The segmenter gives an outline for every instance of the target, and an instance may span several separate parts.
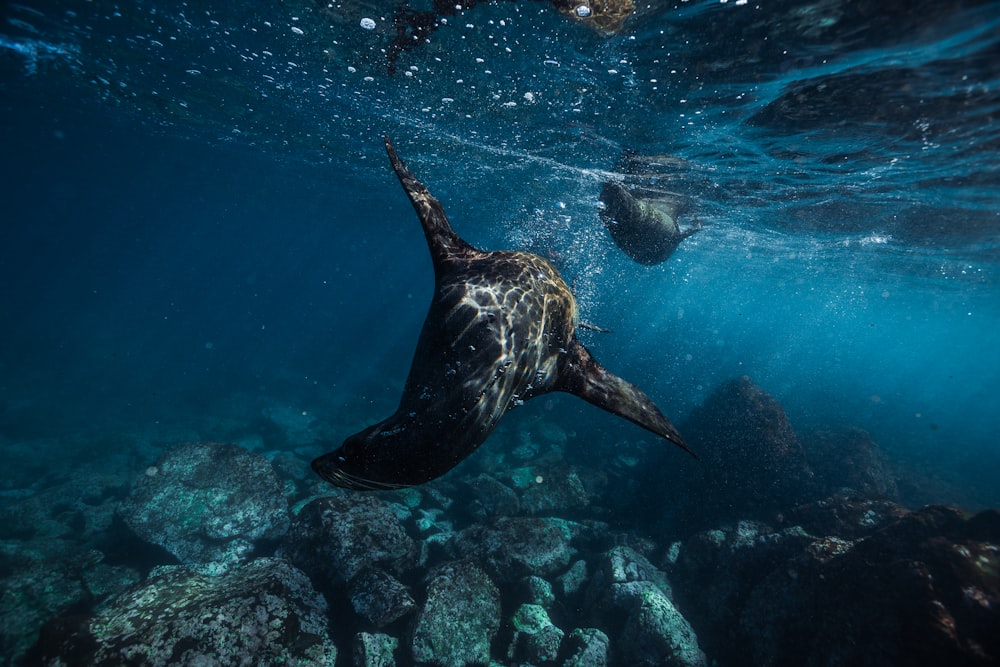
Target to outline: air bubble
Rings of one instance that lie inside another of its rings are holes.
[[[364,29],[369,30],[373,30],[376,26],[375,21],[370,18],[366,17],[361,19],[360,26]]]
[[[583,4],[576,7],[575,12],[578,17],[583,18],[589,17],[591,14],[591,10],[589,6],[585,4]]]

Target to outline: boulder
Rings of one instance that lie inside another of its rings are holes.
[[[528,603],[542,606],[547,609],[551,607],[555,600],[552,584],[540,577],[534,576],[529,576],[522,580],[519,587],[520,591],[519,597]]]
[[[703,666],[705,661],[693,629],[673,603],[670,585],[665,574],[656,568],[642,554],[629,547],[621,546],[613,548],[601,556],[596,565],[595,572],[587,589],[585,606],[591,610],[593,621],[609,634],[612,646],[618,656],[630,665]]]
[[[624,584],[616,584],[616,597],[620,606],[627,610],[627,620],[620,637],[615,639],[616,650],[620,649],[626,664],[638,667],[707,667],[707,662],[704,653],[700,650],[694,630],[670,599],[658,586],[648,581],[637,581]]]
[[[491,644],[500,626],[500,593],[487,574],[476,565],[468,561],[443,563],[428,574],[427,600],[420,612],[413,631],[411,647],[414,661],[447,667],[462,667],[466,665],[483,665],[489,663]]]
[[[1000,566],[1000,513],[991,510],[972,516],[954,507],[928,506],[910,513],[897,506],[837,510],[840,496],[827,501],[796,510],[808,518],[820,512],[811,529],[845,527],[844,534],[811,535],[797,525],[778,531],[747,521],[722,530],[704,531],[682,544],[670,572],[672,583],[707,652],[722,664],[757,664],[816,667],[838,664],[893,665],[905,664],[994,665],[1000,655]],[[848,520],[830,519],[841,512]],[[821,505],[833,507],[828,514]]]
[[[389,505],[375,496],[352,494],[316,498],[304,506],[294,520],[278,553],[312,576],[320,577],[336,585],[347,584],[364,566],[377,566],[387,572],[397,574],[411,565],[416,557],[416,546]]]
[[[726,665],[734,659],[738,664],[744,649],[731,643],[732,628],[738,624],[740,610],[756,585],[773,571],[816,539],[797,525],[778,531],[760,522],[741,521],[733,525],[701,532],[680,544],[675,558],[668,568],[676,599],[699,634],[700,645],[711,655]]]
[[[46,664],[141,664],[156,667],[181,664],[244,665],[258,664],[311,665],[335,665],[337,650],[327,637],[327,605],[303,573],[282,559],[261,558],[217,576],[206,575],[193,566],[166,566],[156,569],[146,581],[115,599],[60,644],[41,646]]]
[[[899,493],[895,478],[882,451],[867,432],[856,428],[837,430],[821,430],[810,432],[801,438],[809,461],[810,468],[814,471],[817,483],[825,494],[843,493],[846,488],[861,496],[897,500]]]
[[[565,641],[567,656],[563,663],[563,667],[606,667],[608,663],[609,638],[604,632],[595,628],[578,628],[569,634]]]
[[[416,604],[406,587],[393,576],[374,566],[365,566],[351,580],[348,587],[352,605],[355,611],[377,628],[381,628],[416,610]]]
[[[289,528],[289,514],[283,485],[266,459],[235,445],[199,442],[181,445],[170,450],[140,475],[127,498],[121,502],[118,511],[127,526],[143,540],[162,547],[185,564],[216,562],[223,568],[243,562],[250,556],[256,541],[279,539]]]
[[[895,665],[910,664],[984,666],[1000,663],[1000,560],[1000,513],[992,509],[971,517],[955,507],[927,506],[894,521],[866,538],[853,541],[831,536],[815,541],[794,558],[776,568],[755,589],[740,613],[739,628],[745,650],[742,656],[758,664],[813,666],[839,664]]]
[[[853,493],[836,495],[796,507],[784,513],[782,517],[785,524],[801,526],[805,531],[813,535],[829,535],[850,539],[864,537],[908,514],[909,510],[901,505],[882,498],[873,498]]]
[[[542,606],[534,604],[522,604],[515,613],[511,621],[513,636],[506,657],[516,663],[540,664],[553,661],[557,658],[564,635],[563,631],[552,623],[547,612]]]
[[[502,517],[486,524],[476,524],[460,532],[455,538],[455,547],[461,555],[481,563],[498,582],[511,583],[531,575],[546,577],[558,573],[569,565],[573,552],[571,541],[577,526],[571,522],[556,518]]]
[[[387,634],[361,632],[356,635],[354,644],[353,663],[354,667],[393,667],[397,664],[395,654],[399,645],[398,639]]]
[[[780,511],[817,498],[812,472],[807,464],[805,454],[783,409],[776,399],[745,376],[726,383],[714,391],[680,429],[688,436],[692,447],[702,458],[700,464],[692,468],[685,482],[687,500],[675,517],[687,533],[742,519],[771,520]]]

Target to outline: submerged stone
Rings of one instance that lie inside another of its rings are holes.
[[[426,602],[418,617],[413,633],[411,647],[414,661],[449,667],[489,664],[491,643],[500,626],[500,592],[484,571],[470,561],[448,562],[430,572]]]
[[[279,553],[313,576],[324,577],[334,584],[345,584],[365,566],[377,566],[390,573],[396,573],[410,564],[415,557],[415,545],[389,504],[373,496],[361,495],[319,497],[306,504],[295,518]]]
[[[526,662],[530,664],[536,664],[554,661],[557,657],[564,633],[561,629],[554,625],[543,607],[535,604],[523,604],[517,610],[511,622],[514,629],[514,633],[508,652],[508,658],[517,662]]]
[[[266,459],[235,445],[211,443],[189,443],[171,449],[141,475],[119,508],[119,513],[126,524],[143,540],[163,547],[184,563],[216,562],[228,566],[244,561],[250,554],[256,541],[278,539],[289,529],[289,515],[283,485]]]
[[[817,489],[803,449],[783,408],[775,398],[745,376],[726,383],[716,389],[683,426],[683,432],[694,434],[692,446],[703,457],[703,465],[695,466],[683,482],[689,491],[674,519],[688,531],[700,530],[741,519],[770,520],[780,512],[817,497]]]
[[[655,667],[705,667],[707,663],[704,653],[700,650],[696,636],[692,627],[661,589],[651,582],[646,581],[627,584],[618,584],[620,598],[631,599],[631,607],[625,627],[619,640],[615,642],[615,648],[620,647],[629,665]]]
[[[563,667],[606,667],[608,663],[609,638],[604,632],[595,628],[577,628],[566,638],[567,658],[563,663]]]
[[[399,645],[398,639],[387,634],[362,632],[357,634],[355,638],[353,658],[354,667],[396,667],[395,653]]]
[[[182,664],[245,665],[250,656],[255,664],[314,665],[334,666],[337,650],[327,637],[326,602],[301,571],[281,559],[261,558],[217,576],[206,576],[187,566],[160,567],[144,583],[112,601],[105,610],[88,621],[76,635],[68,637],[61,646],[42,647],[54,653],[46,657],[47,664],[138,664],[159,667]]]
[[[391,575],[376,567],[368,566],[359,571],[349,582],[349,593],[354,611],[378,628],[383,627],[416,610],[417,606],[406,587]]]
[[[564,520],[552,518],[502,517],[488,524],[475,525],[462,531],[456,538],[456,548],[463,555],[481,562],[500,582],[513,582],[530,575],[545,577],[557,573],[569,565],[573,552],[571,545],[575,524]]]

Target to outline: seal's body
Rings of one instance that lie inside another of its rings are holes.
[[[601,367],[575,337],[577,314],[575,298],[554,267],[540,256],[521,252],[484,252],[471,247],[453,231],[441,205],[399,159],[388,137],[385,144],[392,164],[423,225],[435,269],[435,291],[398,409],[392,416],[348,438],[339,449],[313,460],[314,471],[331,483],[354,489],[392,489],[420,484],[444,474],[469,455],[490,435],[505,412],[522,401],[550,391],[567,391],[634,422],[687,449],[680,435],[644,393]]]

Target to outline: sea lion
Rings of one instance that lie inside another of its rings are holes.
[[[617,170],[633,181],[639,181],[627,187],[619,180],[608,180],[601,188],[599,216],[617,246],[636,262],[647,265],[659,264],[669,258],[683,240],[701,229],[696,225],[682,231],[676,219],[689,207],[685,199],[673,193],[642,185],[657,182],[664,171],[675,170],[685,166],[684,161],[672,156],[641,156],[630,150],[625,150],[616,165]]]
[[[401,161],[387,136],[384,143],[391,163],[422,224],[435,272],[435,290],[398,408],[392,416],[347,438],[340,448],[315,459],[311,467],[322,478],[338,486],[360,490],[391,489],[417,485],[439,477],[471,454],[493,431],[506,410],[524,401],[551,391],[566,391],[637,424],[690,452],[678,431],[641,390],[604,369],[576,338],[577,308],[573,294],[552,264],[536,255],[523,252],[479,251],[455,234],[441,204]]]
[[[603,205],[599,212],[599,216],[616,244],[636,262],[647,265],[659,264],[669,258],[683,240],[698,231],[697,227],[681,230],[676,220],[681,203],[673,197],[645,198],[635,196],[620,183],[608,180],[602,187],[600,199]]]

